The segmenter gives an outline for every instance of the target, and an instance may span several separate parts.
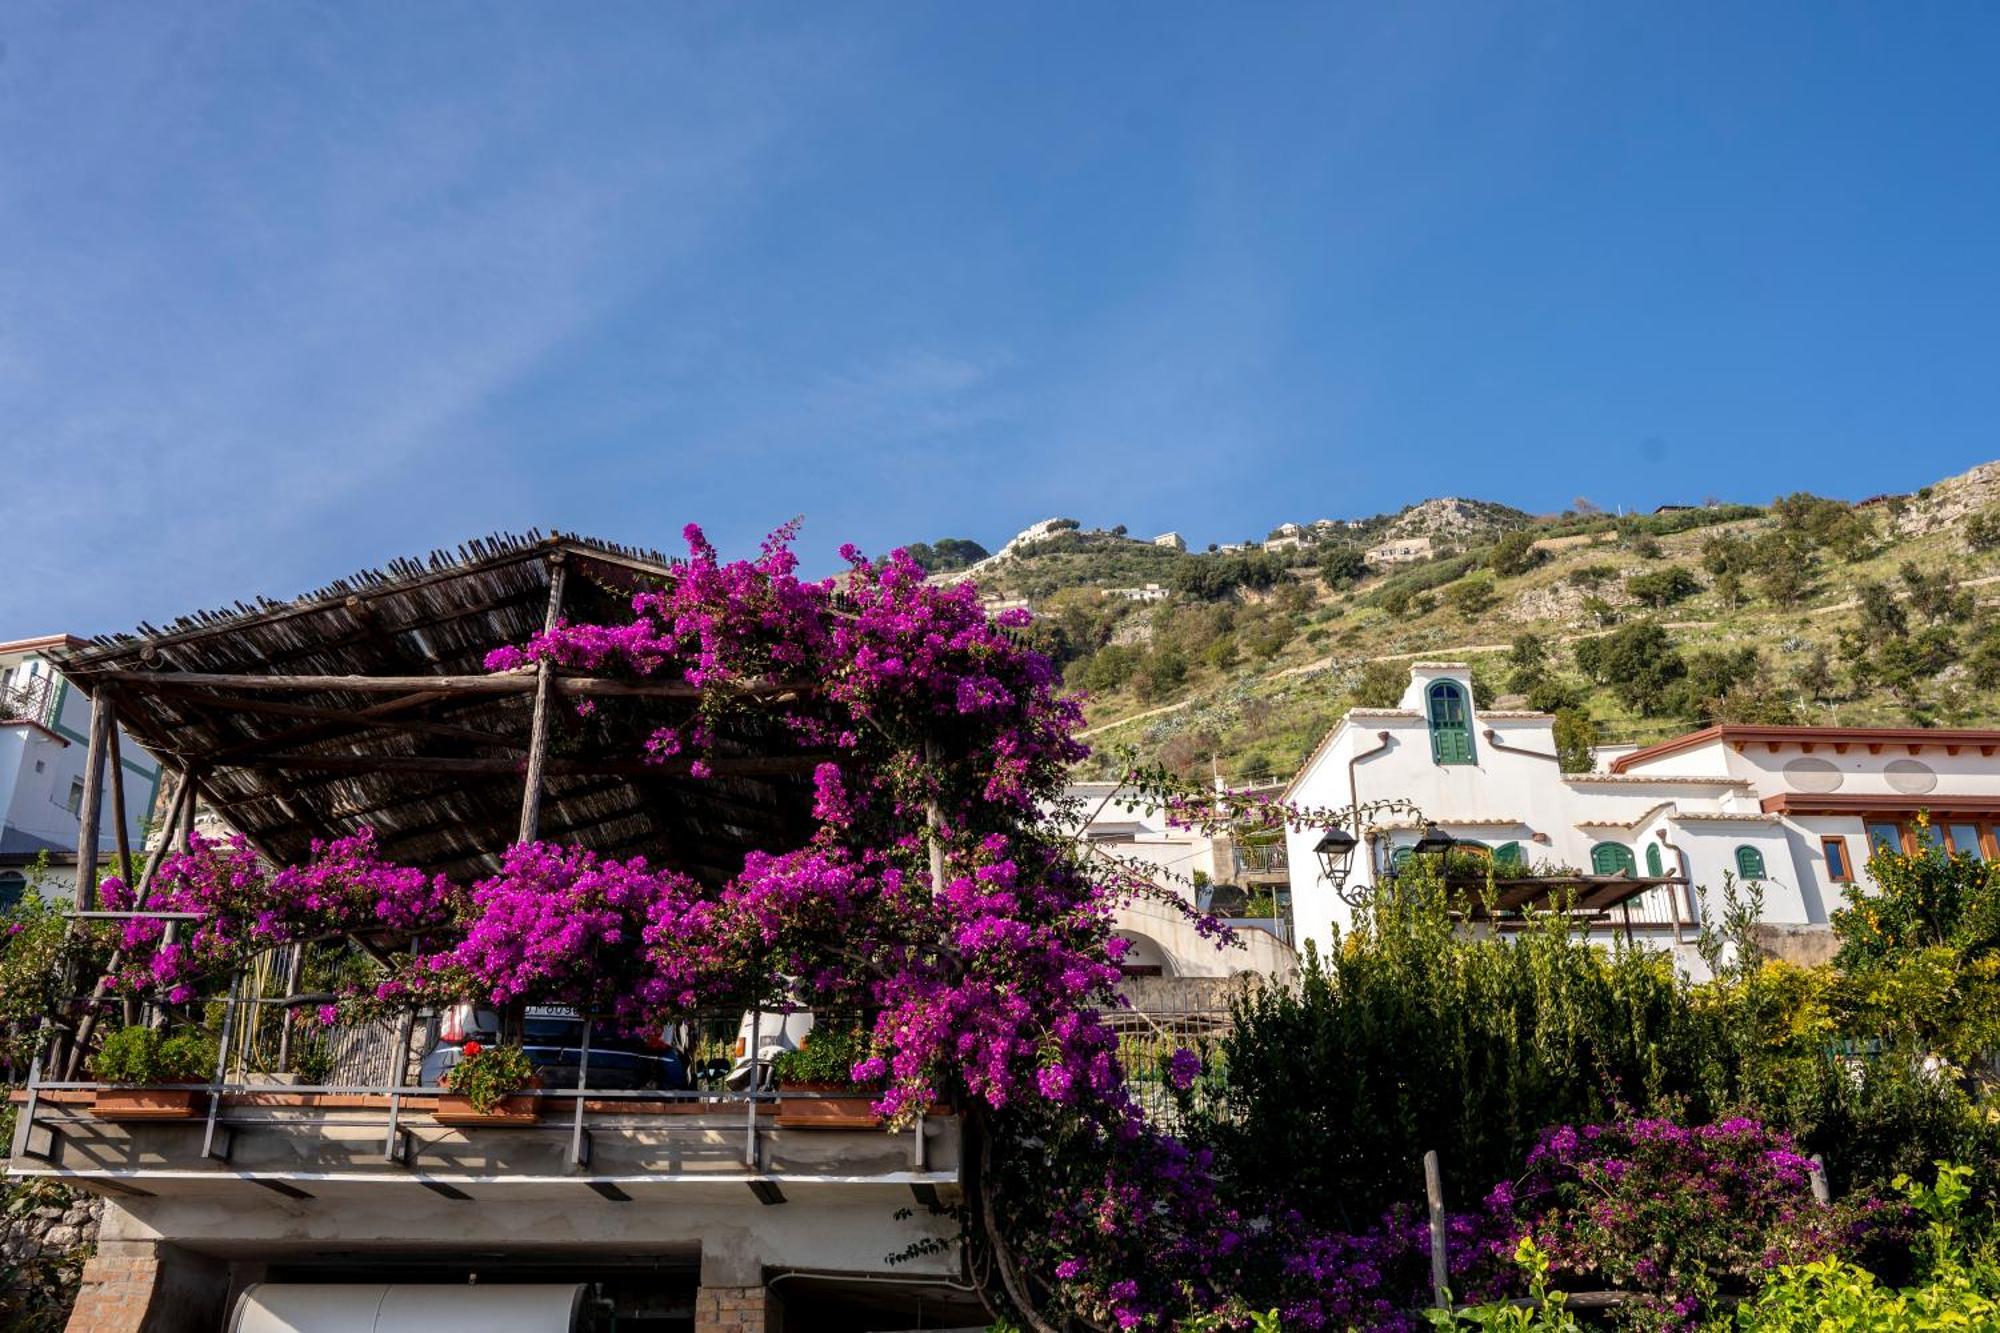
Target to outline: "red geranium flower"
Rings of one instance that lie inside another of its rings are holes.
[[[467,1058],[479,1056],[484,1048],[476,1041],[469,1041],[464,1044],[462,1051],[463,1056]]]

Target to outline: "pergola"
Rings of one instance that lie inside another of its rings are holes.
[[[807,751],[756,702],[810,706],[811,682],[756,685],[716,722],[709,777],[693,777],[687,759],[652,762],[640,756],[653,729],[691,717],[700,692],[683,681],[616,678],[538,667],[492,674],[482,664],[490,649],[521,642],[558,620],[617,623],[629,618],[632,594],[672,579],[678,563],[658,554],[572,536],[498,536],[349,577],[288,603],[261,601],[102,638],[51,654],[59,668],[93,703],[80,829],[77,910],[90,910],[98,866],[99,794],[109,762],[111,800],[121,811],[125,797],[115,753],[120,725],[179,776],[164,837],[140,879],[142,897],[164,847],[191,830],[197,800],[208,805],[275,864],[304,859],[312,843],[372,826],[385,858],[461,878],[492,872],[507,845],[536,838],[564,841],[610,855],[639,855],[714,884],[739,872],[746,849],[796,846],[810,834],[811,769],[827,756]],[[131,881],[131,848],[119,846],[125,877]]]
[[[1679,891],[1689,883],[1684,876],[1650,876],[1572,873],[1535,876],[1494,875],[1490,894],[1485,891],[1487,880],[1470,881],[1448,880],[1454,912],[1467,920],[1502,922],[1533,914],[1559,912],[1573,917],[1603,920],[1615,909],[1620,913],[1627,937],[1632,929],[1631,903],[1653,889],[1667,887],[1676,890],[1669,895],[1674,911],[1673,929],[1678,940],[1682,926]]]

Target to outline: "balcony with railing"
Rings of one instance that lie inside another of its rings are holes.
[[[46,728],[53,728],[59,696],[58,680],[53,676],[39,675],[0,687],[0,722],[27,722]]]
[[[439,1078],[440,1016],[425,1010],[322,1027],[310,1013],[323,996],[273,995],[284,969],[265,966],[245,975],[225,996],[131,1014],[120,1000],[95,1000],[101,1021],[77,1034],[83,1042],[132,1018],[214,1041],[215,1065],[199,1079],[134,1086],[87,1075],[92,1059],[65,1061],[72,1077],[50,1077],[38,1059],[18,1093],[12,1167],[18,1173],[73,1178],[109,1192],[140,1196],[214,1195],[218,1189],[302,1199],[370,1184],[406,1182],[447,1198],[475,1198],[537,1185],[587,1188],[606,1201],[752,1194],[768,1204],[826,1187],[888,1186],[904,1200],[955,1191],[959,1180],[959,1122],[948,1106],[935,1105],[905,1125],[888,1125],[870,1111],[868,1090],[787,1089],[773,1075],[769,1034],[783,1031],[781,1014],[691,1014],[669,1026],[651,1076],[635,1076],[629,1048],[603,1039],[609,1028],[578,1018],[575,1037],[536,1055],[536,1081],[487,1114],[472,1109]]]
[[[1234,877],[1238,883],[1257,885],[1280,883],[1288,884],[1290,876],[1287,847],[1282,839],[1268,841],[1236,843],[1234,847]]]

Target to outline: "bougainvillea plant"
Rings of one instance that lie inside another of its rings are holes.
[[[473,1000],[498,1009],[530,1003],[572,1005],[638,1029],[699,1009],[786,1002],[874,1016],[852,1078],[880,1089],[879,1113],[904,1118],[942,1098],[960,1105],[977,1151],[968,1174],[972,1252],[996,1300],[1029,1326],[1160,1327],[1216,1303],[1239,1265],[1244,1235],[1217,1199],[1206,1156],[1150,1128],[1126,1086],[1109,1024],[1123,943],[1110,929],[1116,909],[1151,884],[1080,844],[1064,788],[1086,748],[1076,737],[1082,714],[1050,661],[1016,639],[1025,611],[988,618],[972,585],[936,586],[900,551],[873,563],[847,547],[843,580],[803,581],[782,529],[753,561],[724,562],[692,526],[689,559],[663,586],[637,595],[624,625],[562,624],[487,659],[496,672],[547,662],[559,669],[695,686],[698,706],[644,738],[644,756],[699,781],[710,777],[740,716],[753,713],[767,751],[820,755],[811,777],[811,836],[751,853],[727,883],[704,883],[648,862],[539,842],[506,849],[498,874],[468,886],[383,861],[368,830],[317,846],[307,865],[268,869],[242,841],[195,841],[162,865],[149,907],[199,915],[172,941],[157,921],[125,926],[117,985],[183,1002],[269,946],[340,934],[372,934],[386,961],[380,981],[350,1007]],[[1320,815],[1178,791],[1159,772],[1133,780],[1184,825],[1246,820],[1264,827]],[[103,889],[107,906],[125,907],[132,895],[114,880]],[[1221,941],[1227,930],[1197,914],[1196,926]],[[1049,1172],[1050,1144],[1061,1144],[1062,1170]]]

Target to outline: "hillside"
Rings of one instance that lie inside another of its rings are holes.
[[[2000,725],[2000,462],[1904,495],[1850,503],[1795,494],[1766,507],[1712,506],[1621,518],[1592,513],[1537,518],[1487,502],[1447,497],[1374,519],[1279,524],[1269,540],[1195,552],[1061,519],[1040,525],[971,572],[989,601],[1028,604],[1039,614],[1032,633],[1087,695],[1092,740],[1104,754],[1123,746],[1191,773],[1216,766],[1233,779],[1287,775],[1347,707],[1394,701],[1412,659],[1469,660],[1483,701],[1558,712],[1569,744],[1652,740],[1716,720]],[[1412,538],[1428,539],[1429,555],[1384,565],[1377,561]]]

